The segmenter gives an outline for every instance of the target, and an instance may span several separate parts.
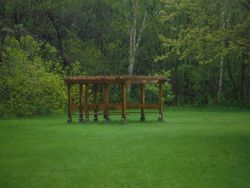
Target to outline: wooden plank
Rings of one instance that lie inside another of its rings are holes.
[[[105,108],[105,104],[103,103],[101,104],[89,104],[89,109],[93,110],[97,109],[100,110],[104,110]],[[109,104],[109,109],[116,110],[121,110],[122,104]]]
[[[127,75],[123,76],[125,78],[123,79],[130,80],[165,80],[166,79],[165,76],[132,76]]]
[[[144,110],[147,109],[159,109],[160,107],[160,105],[158,104],[133,104],[129,103],[131,104],[126,104],[126,108],[129,109],[139,109],[143,108]],[[105,104],[89,104],[89,109],[93,110],[96,109],[100,110],[104,110],[105,106]],[[122,108],[122,103],[120,104],[109,104],[109,109],[116,110],[121,110]]]
[[[128,84],[157,84],[161,81],[157,80],[126,80],[125,82]]]
[[[79,111],[80,105],[78,104],[71,104],[71,111]]]
[[[92,110],[104,110],[105,106],[104,104],[89,104],[89,109]]]
[[[154,84],[160,83],[164,83],[166,80],[167,79],[163,76],[129,76],[126,75],[122,76],[89,76],[71,77],[65,78],[65,80],[64,81],[69,84],[119,84],[124,83],[131,84],[156,83]]]
[[[159,104],[127,104],[127,108],[130,109],[142,109],[140,108],[147,109],[159,109]]]
[[[110,109],[115,110],[121,110],[122,108],[122,104],[111,104],[109,105]]]

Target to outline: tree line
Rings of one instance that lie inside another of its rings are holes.
[[[161,0],[124,0],[120,1],[108,0],[63,0],[59,1],[49,0],[1,0],[0,5],[0,112],[8,111],[15,114],[41,114],[48,113],[52,110],[63,109],[65,100],[65,90],[63,82],[63,77],[71,75],[110,75],[114,74],[147,75],[154,75],[161,74],[166,75],[169,81],[165,88],[165,103],[173,105],[212,105],[216,104],[241,105],[250,105],[249,87],[250,83],[249,57],[250,41],[250,0]],[[153,99],[156,87],[148,86],[149,100]],[[137,88],[131,87],[130,101],[137,98]]]

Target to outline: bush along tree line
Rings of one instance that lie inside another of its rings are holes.
[[[244,105],[250,105],[250,71],[249,67],[250,47],[250,0],[244,0],[161,0],[124,0],[120,1],[110,0],[67,0],[55,1],[47,0],[43,1],[35,0],[15,0],[11,1],[0,1],[0,115],[13,114],[21,116],[46,114],[65,108],[65,89],[63,78],[70,75],[109,75],[113,74],[148,75],[165,75],[169,81],[165,86],[165,103],[173,105],[211,105],[215,104]],[[155,99],[157,88],[149,85],[147,89],[147,100],[151,101]],[[129,100],[136,100],[138,96],[138,88],[132,86]],[[119,93],[110,91],[115,94],[111,100],[120,100]],[[111,90],[115,91],[118,89],[112,86]],[[74,88],[75,94],[78,88]]]

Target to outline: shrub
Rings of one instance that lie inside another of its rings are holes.
[[[2,59],[0,63],[0,98],[3,107],[8,109],[8,112],[20,116],[39,115],[49,113],[53,111],[63,109],[66,98],[65,90],[62,75],[58,74],[60,68],[47,64],[53,64],[55,61],[46,60],[41,57],[41,44],[33,39],[30,35],[29,36],[21,37],[19,41],[12,37],[6,37],[3,46]],[[55,67],[49,70],[48,67]]]
[[[163,84],[163,97],[164,97],[163,99],[166,104],[166,102],[168,103],[172,102],[174,97],[172,90],[172,87],[170,83],[169,84],[170,75],[170,71],[163,71],[159,73],[155,73],[154,76],[160,76],[158,75],[165,76],[167,80],[168,81]],[[150,95],[153,95],[153,98],[158,98],[159,89],[158,85],[154,84],[147,84],[146,87],[146,91],[149,92]]]

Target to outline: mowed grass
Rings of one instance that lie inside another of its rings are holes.
[[[122,125],[117,117],[107,124],[101,121],[97,123],[90,122],[89,126],[84,125],[80,126],[77,122],[77,117],[74,117],[75,122],[72,127],[66,124],[66,115],[40,118],[0,120],[0,188],[54,187],[63,188],[82,187],[91,188],[108,187],[106,188],[121,187],[176,188],[212,187],[225,188],[237,187],[241,188],[250,187],[250,112],[238,111],[225,112],[186,110],[167,110],[165,114],[165,121],[161,123],[157,122],[157,115],[146,115],[147,121],[143,123],[137,121],[139,115],[128,116],[129,121],[126,125]]]

